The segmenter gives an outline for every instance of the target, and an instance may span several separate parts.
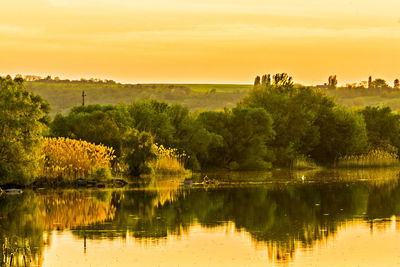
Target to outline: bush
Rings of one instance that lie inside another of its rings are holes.
[[[146,132],[140,132],[140,133],[136,130],[132,130],[124,137],[123,142],[123,162],[126,166],[126,171],[129,176],[139,176],[142,174],[150,174],[152,171],[151,162],[157,158],[157,155],[155,150],[153,137],[150,133]]]
[[[109,168],[111,162],[114,158],[113,149],[102,145],[97,145],[84,141],[76,140],[65,138],[45,138],[40,165],[39,173],[42,178],[59,178],[57,177],[66,178],[89,177],[93,168]]]
[[[185,172],[184,163],[184,159],[187,155],[185,153],[179,154],[176,149],[164,148],[162,145],[158,146],[154,143],[154,149],[157,155],[157,159],[153,163],[153,169],[156,174],[179,174]]]

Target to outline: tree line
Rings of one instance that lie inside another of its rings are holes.
[[[38,82],[59,83],[90,83],[111,84],[117,84],[117,82],[113,80],[96,78],[91,78],[87,79],[85,78],[81,78],[78,80],[63,79],[57,76],[53,77],[50,75],[43,77],[36,75],[27,75],[23,76],[17,73],[16,77],[25,79],[27,81],[34,82]]]
[[[386,90],[393,89],[397,91],[400,89],[400,80],[396,78],[393,82],[393,86],[391,86],[383,79],[379,78],[373,79],[372,75],[368,77],[368,81],[363,81],[356,83],[348,83],[344,86],[338,87],[338,80],[336,75],[330,75],[328,78],[328,83],[326,83],[322,85],[317,85],[318,88],[329,89],[342,89],[340,90],[349,89],[367,89],[371,90],[376,89]]]
[[[326,166],[333,166],[340,158],[350,155],[361,155],[373,149],[395,152],[398,156],[400,147],[400,116],[386,107],[368,107],[358,110],[347,109],[336,104],[333,99],[317,88],[294,85],[293,78],[284,73],[257,77],[253,89],[235,107],[222,110],[189,112],[189,109],[179,104],[170,105],[164,102],[153,100],[135,101],[129,104],[76,106],[66,115],[58,114],[51,122],[48,117],[49,106],[43,99],[25,89],[23,78],[0,77],[0,174],[2,182],[23,178],[29,180],[37,174],[38,151],[43,136],[78,139],[114,148],[116,157],[112,164],[113,170],[122,168],[127,175],[134,176],[151,172],[150,162],[154,157],[154,144],[173,149],[182,155],[185,167],[194,171],[214,169],[239,170],[264,170],[276,167],[293,167],[297,159],[302,158]]]

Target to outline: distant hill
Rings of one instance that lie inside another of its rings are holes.
[[[26,81],[26,87],[49,101],[52,109],[50,115],[53,116],[58,113],[66,113],[73,107],[82,103],[82,91],[85,91],[85,104],[110,104],[129,103],[136,100],[143,99],[154,99],[163,100],[169,103],[179,103],[193,110],[199,109],[204,110],[209,110],[222,109],[225,107],[232,107],[247,94],[248,90],[252,88],[252,85],[220,84],[126,84],[97,82],[79,81],[56,81],[52,80],[48,81],[40,80],[42,81]]]
[[[156,99],[165,101],[169,103],[179,103],[187,107],[191,110],[215,110],[233,107],[243,98],[252,87],[252,85],[234,84],[123,84],[112,82],[72,81],[39,80],[41,81],[26,81],[27,88],[48,100],[51,105],[52,110],[50,115],[53,116],[58,113],[66,113],[73,107],[82,103],[82,90],[86,93],[85,104],[112,104],[129,103],[136,100],[147,99]],[[324,87],[319,89],[334,97],[338,103],[347,107],[357,107],[383,105],[389,106],[394,110],[400,110],[400,90],[386,89],[379,90],[338,88],[339,89],[329,90]]]

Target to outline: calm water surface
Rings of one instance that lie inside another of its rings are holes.
[[[400,172],[397,168],[353,171],[326,171],[223,174],[210,174],[209,178],[218,178],[219,182],[212,185],[182,186],[183,178],[161,178],[143,183],[132,188],[109,190],[46,190],[26,191],[20,195],[8,195],[0,197],[0,237],[1,265],[28,266],[344,266],[400,266]]]

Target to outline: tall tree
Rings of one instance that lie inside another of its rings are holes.
[[[399,79],[395,79],[394,82],[394,87],[395,89],[399,89],[400,87],[400,83]]]
[[[331,75],[330,77],[329,75],[328,82],[328,88],[331,89],[335,89],[337,85],[338,81],[337,83],[337,79],[336,75]]]
[[[370,84],[372,88],[379,89],[387,88],[389,87],[385,80],[378,78],[371,82],[371,84]]]
[[[400,115],[393,113],[390,107],[366,107],[358,112],[360,112],[363,115],[366,125],[369,144],[372,149],[380,149],[387,150],[391,147],[396,147],[396,153],[400,153]]]
[[[267,142],[273,139],[274,133],[272,129],[272,118],[263,108],[245,108],[237,107],[232,110],[226,109],[222,112],[210,111],[201,113],[198,119],[210,133],[215,133],[218,137],[210,148],[209,158],[205,161],[202,160],[203,164],[216,167],[222,167],[226,168],[247,170],[264,169],[270,168],[271,154],[266,145]]]
[[[354,155],[361,154],[367,151],[368,147],[366,127],[363,117],[356,113],[339,107],[336,107],[332,109],[325,109],[318,117],[315,124],[319,129],[320,141],[317,146],[314,147],[310,153],[311,157],[318,163],[324,165],[334,164],[339,158],[348,155]]]
[[[321,91],[306,87],[294,87],[291,78],[286,75],[278,74],[275,75],[273,84],[265,88],[255,88],[249,92],[248,96],[244,98],[240,105],[243,107],[262,108],[266,110],[272,116],[273,122],[273,128],[276,133],[276,139],[267,143],[274,152],[276,158],[275,164],[283,166],[290,167],[297,157],[303,155],[307,156],[314,146],[318,144],[319,140],[318,126],[314,123],[323,109],[330,109],[335,106],[334,102]]]
[[[25,184],[30,182],[36,176],[37,172],[41,149],[42,136],[47,125],[48,121],[46,112],[49,108],[47,103],[39,97],[26,90],[23,79],[19,78],[13,79],[9,76],[5,78],[0,77],[0,183],[12,183]]]

